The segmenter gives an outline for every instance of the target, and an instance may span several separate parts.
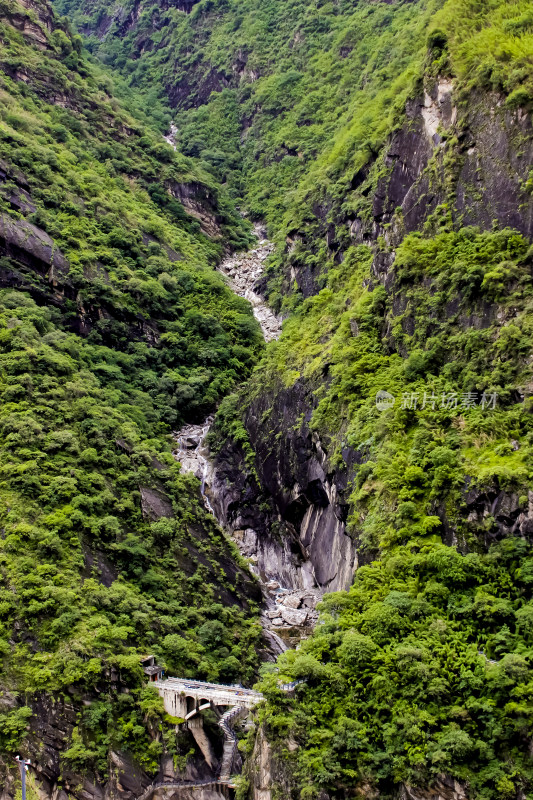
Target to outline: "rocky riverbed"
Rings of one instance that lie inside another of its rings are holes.
[[[248,560],[251,570],[258,578],[261,584],[263,596],[263,605],[261,619],[270,651],[275,655],[296,644],[315,626],[318,617],[316,606],[321,596],[320,590],[311,586],[304,588],[285,587],[267,572],[258,568],[259,545],[257,532],[251,529],[241,530],[225,529],[236,543],[242,555]],[[180,463],[182,471],[194,474],[200,481],[202,494],[207,510],[216,517],[210,498],[212,491],[210,484],[212,477],[212,467],[209,457],[209,451],[205,441],[213,417],[209,417],[201,425],[187,425],[175,433],[176,446],[174,456]],[[224,529],[224,520],[218,519],[218,521]]]
[[[262,625],[271,651],[274,655],[295,644],[315,626],[318,615],[315,608],[322,594],[311,579],[305,580],[299,586],[285,587],[268,570],[258,568],[260,545],[257,532],[252,529],[237,530],[226,529],[260,581],[263,593]],[[247,252],[229,256],[221,263],[219,270],[227,279],[229,285],[236,294],[249,300],[267,342],[277,339],[281,332],[281,321],[256,291],[256,285],[263,272],[265,262],[274,247],[265,237],[264,227],[256,225],[254,230],[258,240],[256,247]],[[174,434],[177,447],[173,454],[180,463],[182,471],[194,474],[201,481],[201,490],[207,510],[217,517],[214,509],[218,506],[213,495],[214,487],[217,483],[209,457],[209,450],[206,444],[206,438],[213,420],[212,415],[200,424],[186,425]],[[226,527],[223,519],[217,519],[222,527]],[[262,558],[263,563],[268,563],[268,559]]]
[[[264,271],[264,263],[273,250],[273,244],[266,239],[264,227],[260,224],[256,224],[253,229],[258,241],[257,246],[249,251],[229,256],[221,263],[218,269],[227,279],[228,285],[238,295],[245,298],[252,304],[254,315],[260,324],[266,343],[279,338],[281,331],[281,319],[276,316],[256,290],[257,283]]]

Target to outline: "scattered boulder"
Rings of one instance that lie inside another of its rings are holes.
[[[294,609],[298,609],[301,605],[301,597],[296,594],[291,594],[284,597],[282,601],[284,606],[290,608]]]
[[[307,611],[303,610],[293,609],[282,607],[281,610],[281,617],[285,623],[291,626],[300,626],[304,624],[307,620]]]

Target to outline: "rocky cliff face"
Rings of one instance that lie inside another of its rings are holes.
[[[297,795],[293,793],[290,766],[274,756],[264,731],[260,730],[257,735],[253,752],[249,760],[246,764],[244,774],[250,788],[249,796],[251,800],[274,800],[281,790],[284,800],[295,800]],[[402,785],[396,793],[395,800],[467,800],[468,796],[466,788],[458,782],[445,775],[440,775],[432,789],[420,789],[407,785]],[[362,784],[359,788],[358,796],[365,800],[379,800],[380,795],[373,786]],[[330,800],[330,796],[327,792],[323,791],[318,794],[318,800]],[[289,742],[288,750],[294,752],[297,747],[295,742]]]
[[[287,758],[281,759],[274,753],[264,730],[260,728],[257,733],[252,754],[245,764],[244,775],[248,785],[250,800],[275,800],[279,795],[285,800],[295,800],[298,796],[294,791],[291,774],[290,757],[299,748],[295,741],[287,742]],[[459,782],[444,774],[438,777],[431,789],[418,788],[405,784],[399,787],[393,800],[468,800],[467,788]],[[363,783],[359,785],[358,796],[365,800],[379,800],[381,795],[372,785]],[[331,796],[323,790],[317,796],[319,800],[331,800]]]
[[[12,800],[18,791],[16,753],[31,759],[38,794],[47,800],[137,798],[156,777],[197,782],[214,779],[216,772],[205,765],[203,732],[192,726],[181,736],[147,687],[140,660],[167,639],[175,659],[190,657],[193,637],[209,659],[214,652],[210,626],[228,640],[219,649],[228,673],[205,670],[202,677],[253,681],[258,657],[254,647],[238,647],[248,633],[257,644],[259,585],[205,512],[192,483],[178,475],[171,456],[169,402],[158,400],[158,412],[149,396],[179,350],[182,365],[200,355],[200,385],[218,372],[217,343],[230,361],[233,336],[222,331],[226,320],[239,320],[255,344],[238,352],[251,362],[260,337],[250,309],[230,292],[212,268],[223,252],[222,229],[231,216],[240,230],[243,222],[222,198],[219,187],[122,106],[112,93],[112,80],[86,62],[79,40],[44,0],[6,0],[2,6],[0,49],[0,308],[2,330],[0,394],[24,372],[18,393],[2,404],[1,457],[25,472],[32,447],[40,452],[38,478],[6,488],[16,469],[4,473],[2,515],[0,593],[11,601],[0,618],[0,797]],[[137,355],[150,361],[148,382],[127,400],[140,369]],[[12,531],[24,524],[31,535],[22,546],[5,544]],[[6,413],[21,421],[22,436],[7,440]],[[204,348],[215,323],[220,333],[213,349]],[[189,350],[185,340],[196,324],[199,342]],[[164,318],[173,326],[170,343],[163,344]],[[196,391],[189,386],[182,397],[190,408]],[[246,679],[241,666],[248,657],[254,662]],[[222,314],[215,311],[218,297],[228,302]],[[187,301],[182,305],[166,296],[169,290]],[[56,479],[68,493],[49,491]],[[42,534],[52,546],[40,547],[36,540]],[[49,590],[59,601],[40,602]],[[236,361],[228,368],[236,378],[240,366]],[[173,669],[186,671],[184,662],[174,661]],[[121,382],[111,400],[110,383]],[[194,659],[186,673],[195,675]],[[216,401],[211,393],[206,409]]]
[[[457,96],[452,79],[441,77],[407,105],[405,123],[392,135],[384,147],[353,179],[351,191],[358,199],[359,214],[345,215],[333,198],[316,205],[313,222],[288,232],[284,262],[286,291],[295,280],[303,297],[312,297],[321,289],[321,276],[306,256],[326,243],[332,264],[342,264],[348,247],[354,243],[368,245],[373,253],[370,287],[381,284],[389,298],[392,315],[381,331],[389,352],[407,358],[408,352],[395,340],[395,321],[401,317],[403,329],[413,334],[416,320],[395,269],[396,250],[408,233],[436,234],[440,214],[449,214],[456,229],[469,224],[489,231],[493,225],[512,228],[530,238],[533,234],[533,200],[523,181],[533,157],[533,132],[530,116],[520,109],[512,109],[496,94],[472,94]],[[283,544],[276,547],[282,557],[292,548],[294,572],[309,568],[317,585],[331,590],[348,586],[358,561],[357,536],[347,536],[344,521],[354,508],[349,498],[351,482],[367,456],[347,446],[342,449],[344,465],[332,467],[329,438],[310,421],[320,390],[309,380],[301,378],[290,388],[267,389],[246,403],[242,418],[253,449],[257,479],[235,480],[237,470],[243,475],[243,458],[234,444],[225,442],[216,461],[217,491],[225,516],[233,526],[258,531],[258,564],[267,563],[261,549],[276,553],[273,530],[280,533]],[[532,541],[532,502],[496,477],[480,488],[466,479],[451,515],[445,501],[435,501],[432,512],[440,518],[443,541],[464,550],[486,548],[499,539],[517,535]],[[288,740],[272,749],[268,742],[278,738],[260,729],[246,770],[252,800],[299,796],[290,761],[298,745]],[[399,800],[462,800],[469,796],[467,787],[443,774],[425,789],[403,784],[393,796]],[[505,316],[496,302],[473,303],[469,313],[458,313],[461,297],[446,311],[460,329],[484,329]],[[374,787],[358,785],[360,796],[374,798],[382,796]],[[470,539],[457,535],[457,521],[470,530]],[[360,329],[354,320],[351,333],[357,338]],[[342,794],[317,793],[321,800]],[[521,400],[531,390],[520,389]],[[513,439],[509,448],[521,447]],[[257,513],[269,504],[270,510]]]
[[[309,423],[315,401],[309,388],[301,381],[289,389],[261,394],[246,409],[244,422],[254,454],[254,473],[246,464],[242,449],[230,441],[225,442],[213,461],[213,471],[210,477],[210,499],[227,527],[242,537],[257,560],[257,567],[264,580],[277,580],[284,586],[296,589],[318,588],[322,591],[333,591],[350,585],[357,562],[356,545],[345,529],[348,508],[347,495],[350,470],[337,470],[329,465],[327,447],[317,434],[309,431]],[[352,455],[352,465],[358,458]]]
[[[74,697],[70,700],[49,697],[43,694],[33,702],[34,716],[31,723],[29,734],[33,756],[33,763],[28,778],[30,787],[34,787],[42,800],[66,800],[72,797],[88,800],[114,800],[118,797],[128,800],[136,800],[154,783],[182,783],[199,784],[216,779],[216,770],[210,767],[192,731],[182,730],[180,734],[180,757],[176,763],[172,755],[162,755],[159,774],[155,777],[148,775],[125,751],[111,750],[109,755],[108,776],[104,782],[100,776],[84,771],[83,775],[74,769],[68,769],[63,760],[66,742],[70,741],[78,720],[78,699]],[[18,769],[4,773],[5,784],[0,791],[0,800],[12,800],[16,796],[17,786],[15,779]],[[186,764],[182,769],[179,765],[187,753]],[[0,710],[4,710],[7,699],[4,695]],[[94,698],[86,696],[83,701],[88,705]],[[176,790],[176,798],[183,796]],[[158,737],[158,732],[154,731],[154,738]],[[13,697],[12,702],[14,708],[16,703]],[[212,795],[206,794],[206,800]]]
[[[272,796],[271,790],[274,780],[279,786],[280,782],[280,776],[277,772],[277,764],[273,761],[271,749],[265,736],[263,731],[259,730],[252,755],[247,765],[246,772],[246,776],[250,784],[251,790],[251,797],[255,800],[271,800]]]
[[[505,97],[495,94],[457,93],[452,78],[442,76],[430,82],[426,91],[407,103],[404,123],[373,158],[353,176],[348,197],[358,197],[359,214],[342,214],[336,201],[328,199],[314,205],[315,216],[308,232],[300,227],[288,230],[285,262],[287,271],[286,286],[295,280],[304,297],[312,296],[319,290],[318,273],[302,261],[301,254],[316,250],[319,242],[325,241],[331,257],[338,262],[343,260],[343,253],[353,243],[368,244],[375,250],[374,273],[384,284],[394,260],[394,249],[408,232],[421,231],[428,221],[434,231],[436,209],[449,210],[457,227],[471,225],[490,230],[494,223],[516,229],[528,237],[533,236],[533,200],[524,180],[533,156],[533,130],[530,115],[520,108],[512,109],[505,103]]]
[[[494,223],[515,228],[527,236],[533,236],[533,200],[522,179],[533,156],[533,132],[530,117],[519,109],[511,111],[497,95],[455,97],[453,80],[440,77],[425,94],[407,104],[405,124],[393,135],[379,156],[352,179],[352,190],[361,194],[365,215],[348,218],[339,216],[334,204],[318,208],[310,240],[305,240],[305,231],[293,231],[286,257],[290,281],[296,281],[304,297],[316,294],[319,288],[313,270],[292,254],[295,241],[302,243],[301,253],[317,245],[317,224],[334,260],[342,262],[345,249],[354,242],[369,245],[375,252],[371,271],[390,295],[394,316],[405,315],[406,302],[394,276],[395,248],[408,233],[434,225],[437,208],[449,207],[457,225],[474,225],[488,229]],[[316,403],[316,386],[301,378],[290,389],[268,390],[246,405],[243,419],[255,456],[254,462],[259,484],[248,474],[238,449],[227,443],[215,462],[214,495],[230,527],[259,531],[257,553],[260,565],[276,559],[269,569],[279,571],[279,580],[312,580],[325,591],[348,587],[357,562],[356,543],[345,531],[350,485],[358,466],[365,460],[365,455],[345,446],[342,467],[332,467],[327,437],[309,426]],[[530,512],[518,505],[518,498],[505,493],[496,485],[488,491],[491,501],[465,486],[466,516],[473,522],[495,514],[495,537],[519,530],[527,533],[531,525]],[[459,325],[485,327],[498,315],[497,305],[484,304],[479,317],[459,317]],[[388,322],[384,334],[392,353],[398,347],[392,334],[394,318]],[[272,528],[282,530],[283,545],[273,543]],[[448,541],[457,541],[448,521]],[[269,513],[260,510],[265,502],[272,504]],[[326,215],[336,220],[335,226],[325,222]],[[287,563],[287,549],[293,554]]]

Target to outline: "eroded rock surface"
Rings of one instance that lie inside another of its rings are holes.
[[[357,563],[356,544],[346,532],[349,486],[354,465],[361,461],[362,455],[346,450],[345,467],[333,469],[329,466],[328,444],[308,428],[316,401],[309,387],[303,381],[298,381],[291,387],[265,393],[253,400],[245,412],[244,421],[255,456],[254,462],[257,478],[247,468],[242,451],[235,442],[225,441],[214,460],[213,477],[209,485],[211,503],[229,530],[246,532],[244,539],[250,555],[256,555],[259,573],[264,580],[274,579],[286,588],[336,591],[349,587]]]
[[[202,424],[196,425],[186,425],[174,434],[177,447],[173,454],[180,463],[182,472],[194,474],[199,480],[205,480],[207,467],[207,450],[205,444],[205,439],[213,420],[213,416],[209,416]]]
[[[328,459],[328,444],[308,428],[314,405],[313,395],[303,382],[298,383],[280,392],[266,393],[253,400],[244,415],[244,422],[255,455],[253,472],[239,445],[231,440],[224,441],[211,461],[205,486],[205,491],[218,520],[237,543],[242,554],[249,559],[264,588],[264,626],[292,646],[312,628],[317,620],[316,605],[323,592],[349,588],[357,563],[356,543],[346,531],[349,485],[354,466],[363,456],[346,451],[346,468],[331,470]]]
[[[215,195],[207,186],[196,181],[185,183],[179,183],[171,181],[167,187],[171,194],[180,201],[188,214],[198,220],[201,228],[204,233],[211,238],[217,238],[221,233],[221,218],[217,211],[217,204]]]

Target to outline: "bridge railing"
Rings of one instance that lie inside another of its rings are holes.
[[[162,791],[184,788],[191,790],[211,788],[225,797],[228,797],[227,784],[212,780],[194,783],[186,782],[156,782],[150,785],[136,800],[149,800],[157,790],[164,790]]]
[[[173,684],[178,684],[194,691],[207,690],[229,692],[238,695],[245,695],[263,697],[260,693],[243,687],[203,682],[172,677],[166,677],[153,682],[157,686],[163,686]]]
[[[187,696],[193,697],[200,701],[202,699],[211,700],[216,704],[223,705],[234,705],[239,704],[251,708],[261,701],[263,697],[260,693],[242,689],[219,685],[195,684],[183,681],[169,679],[165,681],[157,681],[152,684],[161,692],[173,692]]]

